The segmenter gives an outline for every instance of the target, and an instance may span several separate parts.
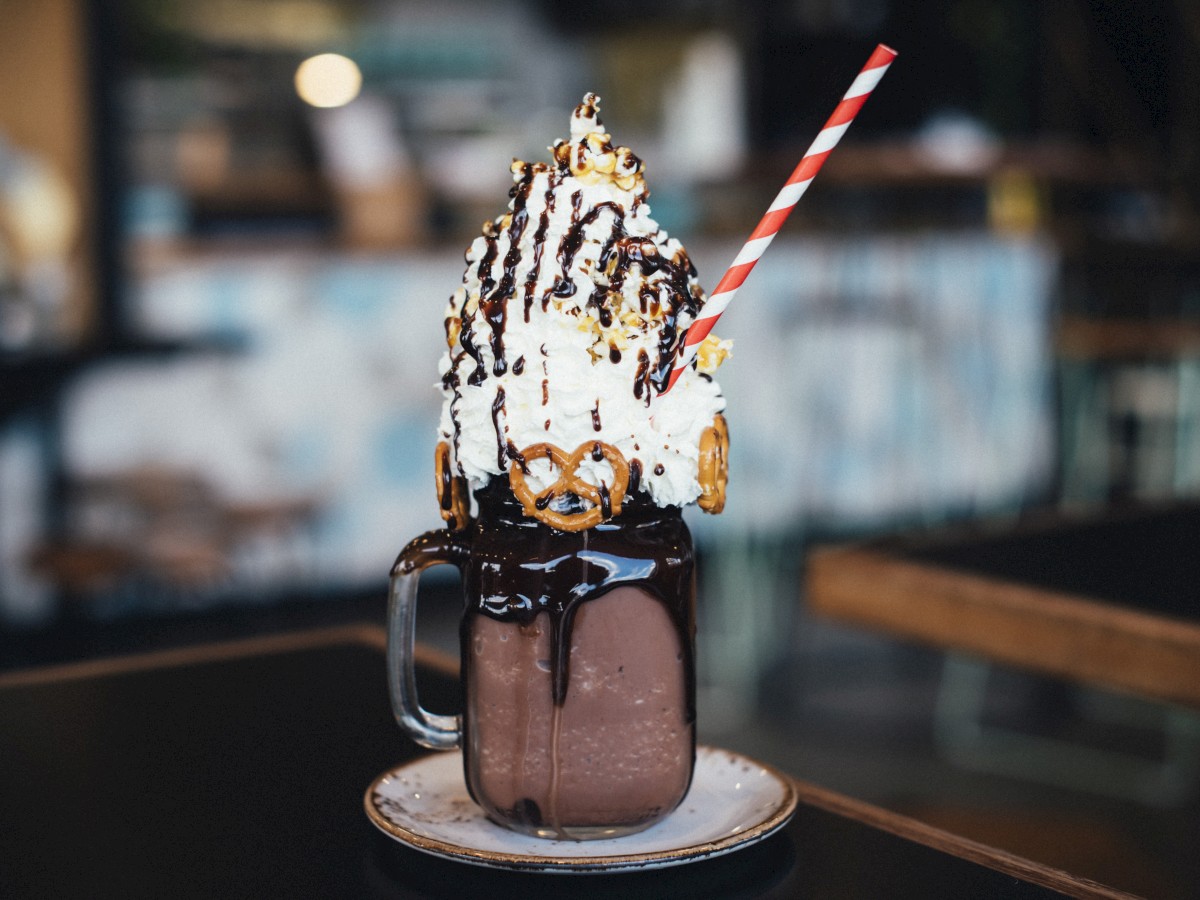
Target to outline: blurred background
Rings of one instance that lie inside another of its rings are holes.
[[[511,158],[543,160],[585,90],[602,95],[605,126],[646,161],[653,216],[688,247],[706,286],[713,286],[878,40],[902,54],[719,326],[736,350],[721,372],[733,440],[729,507],[721,518],[691,517],[701,555],[702,718],[710,740],[734,742],[809,779],[1131,890],[1189,897],[1200,877],[1190,849],[1200,831],[1194,778],[1149,799],[1133,789],[1082,790],[1027,773],[973,774],[940,755],[930,727],[947,664],[941,653],[811,619],[800,590],[806,548],[896,530],[1196,494],[1200,478],[1200,10],[1184,0],[1066,0],[729,0],[489,3],[479,0],[0,0],[0,568],[0,666],[11,667],[265,629],[382,616],[385,573],[406,540],[438,524],[432,474],[444,303],[461,279],[463,249],[505,205]],[[1157,752],[1161,708],[1003,670],[991,697],[1027,728],[1099,708],[1120,722],[1099,740]],[[454,649],[453,604],[431,601],[426,639]],[[454,589],[432,577],[430,594]]]

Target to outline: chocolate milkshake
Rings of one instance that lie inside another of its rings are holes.
[[[481,516],[471,540],[472,558],[463,571],[470,603],[462,625],[465,697],[464,735],[467,783],[473,797],[495,820],[547,837],[585,837],[624,833],[651,824],[679,804],[689,785],[694,752],[693,565],[690,537],[677,509],[665,512],[650,504],[633,502],[623,512],[620,524],[602,524],[580,533],[565,533],[528,519],[514,500],[481,495]]]
[[[526,626],[479,615],[468,626],[472,647],[467,675],[467,688],[475,694],[464,732],[472,748],[467,776],[472,795],[493,817],[546,837],[579,837],[581,831],[605,835],[649,824],[676,807],[688,788],[694,748],[694,718],[684,714],[689,707],[681,643],[658,600],[635,588],[623,587],[581,607],[574,624],[569,653],[575,682],[560,706],[552,700],[550,661],[553,620],[544,612]]]
[[[669,393],[663,393],[687,330],[707,300],[685,250],[650,218],[641,161],[627,148],[613,146],[598,117],[599,99],[588,94],[572,114],[570,139],[554,144],[551,163],[513,162],[509,212],[488,223],[466,253],[467,270],[445,313],[447,348],[440,365],[443,408],[436,459],[439,506],[450,530],[420,537],[402,552],[393,571],[392,685],[397,717],[416,739],[434,748],[461,745],[470,793],[491,818],[508,827],[551,838],[579,839],[630,833],[661,819],[680,803],[690,784],[695,747],[694,560],[681,508],[697,500],[706,513],[722,511],[728,442],[721,394],[712,374],[729,353],[729,344],[710,335]],[[416,574],[435,561],[455,564],[463,572],[465,608],[461,629],[465,710],[460,724],[420,710],[402,655],[410,644]]]

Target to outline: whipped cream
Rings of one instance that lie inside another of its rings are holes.
[[[573,113],[569,138],[552,146],[553,164],[514,161],[508,213],[488,222],[467,251],[463,285],[451,296],[445,316],[448,348],[440,363],[444,400],[439,432],[452,449],[452,463],[475,490],[516,464],[527,468],[529,481],[537,491],[557,479],[546,460],[524,461],[522,450],[547,441],[569,454],[582,444],[600,441],[617,447],[631,467],[630,489],[647,493],[658,506],[682,506],[700,496],[697,474],[700,436],[726,404],[711,374],[729,353],[729,343],[711,337],[668,394],[660,396],[682,339],[706,299],[685,249],[651,219],[641,160],[626,147],[614,147],[599,118],[599,98],[589,93]],[[575,475],[595,486],[613,483],[610,465],[587,454]]]

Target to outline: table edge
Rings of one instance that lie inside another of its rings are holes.
[[[1043,887],[1058,891],[1074,898],[1105,898],[1109,900],[1138,900],[1137,896],[1103,884],[952,833],[899,813],[793,778],[800,802],[890,833],[899,837]]]
[[[150,651],[21,669],[0,673],[0,689],[124,674],[154,669],[200,664],[338,645],[362,645],[384,653],[386,649],[386,630],[381,626],[367,622],[362,622],[196,644]],[[419,664],[456,677],[459,671],[458,660],[445,652],[420,642],[414,649]]]

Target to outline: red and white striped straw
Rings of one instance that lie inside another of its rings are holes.
[[[663,394],[667,393],[694,358],[698,348],[711,331],[716,321],[734,297],[783,224],[896,56],[897,52],[880,43],[876,48],[808,150],[709,297],[698,317],[689,327],[685,337],[683,351],[676,363]]]

